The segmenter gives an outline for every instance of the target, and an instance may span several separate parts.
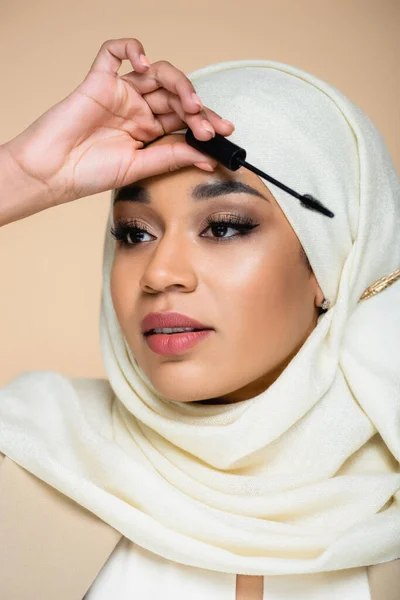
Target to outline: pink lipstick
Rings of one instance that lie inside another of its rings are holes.
[[[214,329],[189,316],[174,312],[160,312],[158,313],[149,313],[143,320],[141,326],[142,334],[144,335],[146,342],[152,351],[161,355],[171,355],[185,352],[210,335]],[[186,331],[179,331],[179,329],[189,329]]]

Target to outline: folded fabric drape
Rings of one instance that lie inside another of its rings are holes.
[[[181,563],[217,571],[253,575],[276,575],[328,571],[387,562],[400,556],[400,285],[395,273],[400,267],[400,186],[396,172],[381,135],[366,115],[333,86],[295,67],[272,61],[250,60],[215,64],[189,75],[203,103],[236,124],[231,140],[247,150],[247,160],[301,193],[311,193],[335,213],[334,220],[306,210],[280,189],[270,188],[304,248],[324,294],[331,304],[305,343],[274,384],[254,398],[231,405],[206,405],[174,402],[161,396],[138,365],[119,327],[110,294],[110,275],[115,243],[109,231],[112,221],[112,193],[105,240],[100,324],[102,353],[108,381],[74,378],[50,371],[21,373],[0,391],[0,451],[104,520],[134,542],[161,556]],[[387,277],[386,288],[360,299],[369,286]]]

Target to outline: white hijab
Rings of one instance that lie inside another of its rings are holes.
[[[292,197],[272,185],[271,190],[298,235],[324,293],[332,305],[292,361],[273,385],[255,398],[234,404],[212,406],[175,403],[160,396],[137,364],[124,339],[113,308],[109,286],[115,241],[108,232],[113,221],[111,205],[105,240],[101,318],[101,349],[109,381],[73,378],[51,371],[21,373],[0,391],[0,451],[44,481],[81,504],[140,546],[173,561],[216,571],[255,575],[276,575],[330,571],[390,561],[400,557],[400,280],[368,299],[359,300],[366,287],[400,269],[400,185],[383,140],[371,121],[335,88],[301,70],[281,63],[260,60],[220,63],[195,72],[190,77],[204,103],[237,125],[230,139],[246,149],[249,161],[300,193],[312,193],[335,213],[334,220],[306,210]]]

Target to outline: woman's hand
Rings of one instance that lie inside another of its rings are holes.
[[[7,154],[8,166],[16,177],[19,172],[24,181],[20,188],[29,187],[29,182],[42,190],[42,199],[28,209],[28,214],[82,197],[129,184],[143,178],[194,164],[209,171],[217,162],[202,154],[185,143],[143,148],[145,144],[163,135],[188,125],[198,139],[209,140],[215,131],[223,135],[231,135],[234,126],[200,104],[192,84],[185,74],[166,61],[151,63],[144,57],[145,51],[137,39],[127,38],[106,41],[101,47],[84,81],[66,98],[51,108],[19,135],[1,148]],[[118,76],[118,69],[124,59],[129,59],[134,70],[123,76]]]

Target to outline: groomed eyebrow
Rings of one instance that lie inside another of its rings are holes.
[[[194,201],[199,201],[206,200],[220,196],[236,193],[243,193],[259,197],[265,200],[269,201],[268,197],[263,195],[259,191],[247,184],[236,180],[229,180],[225,181],[219,181],[208,183],[197,184],[192,190],[191,194]],[[120,201],[135,202],[145,204],[150,204],[151,200],[147,190],[142,186],[138,184],[133,184],[119,189],[116,193],[113,205]]]

